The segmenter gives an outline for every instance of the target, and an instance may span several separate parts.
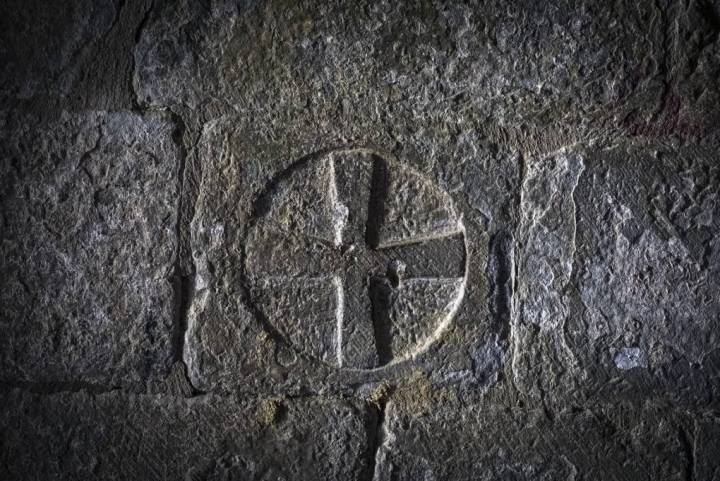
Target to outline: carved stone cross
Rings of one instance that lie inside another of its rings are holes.
[[[422,177],[369,150],[354,149],[331,152],[319,159],[298,166],[282,181],[273,185],[262,199],[258,220],[248,240],[247,270],[261,288],[257,296],[269,318],[296,316],[296,325],[304,325],[319,338],[317,343],[310,341],[310,351],[341,368],[372,369],[413,354],[431,341],[437,327],[450,317],[461,297],[464,286],[465,250],[462,222],[455,215],[449,198]],[[301,298],[310,299],[305,307],[301,301],[294,307],[284,302],[288,289]],[[332,335],[312,321],[328,323],[332,317]],[[317,312],[333,311],[325,320],[318,318]],[[289,319],[279,319],[281,325]]]

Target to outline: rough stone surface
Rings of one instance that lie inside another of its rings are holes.
[[[559,406],[598,397],[610,400],[622,396],[661,397],[685,405],[716,405],[720,373],[717,346],[720,323],[720,270],[719,203],[720,197],[720,158],[717,151],[689,146],[677,147],[653,143],[621,143],[605,146],[571,146],[529,161],[521,193],[519,237],[525,240],[519,251],[519,277],[513,333],[515,353],[513,371],[518,388]]]
[[[620,404],[594,411],[561,412],[551,418],[539,410],[444,403],[419,413],[409,410],[401,403],[388,405],[374,476],[375,480],[506,480],[510,481],[539,480],[566,481],[584,479],[625,480],[686,480],[694,461],[695,450],[689,443],[683,425],[687,421],[656,409],[636,410]],[[717,464],[708,457],[708,468],[712,469]]]
[[[694,462],[693,471],[698,479],[713,481],[720,479],[720,461],[717,455],[720,451],[720,420],[716,417],[697,421],[695,425],[695,431],[694,452],[693,456]]]
[[[504,346],[498,327],[493,324],[488,303],[488,234],[481,218],[462,195],[452,195],[429,175],[403,165],[394,155],[367,146],[320,151],[294,163],[282,158],[243,167],[244,155],[263,156],[256,145],[247,143],[239,133],[225,120],[207,125],[198,147],[199,164],[203,169],[190,230],[192,254],[196,270],[192,279],[184,355],[192,383],[200,389],[245,390],[294,393],[324,389],[359,392],[373,390],[377,383],[406,376],[413,370],[432,371],[441,383],[450,378],[484,385],[497,373]],[[478,350],[498,344],[498,362],[474,366],[472,355]],[[276,172],[268,166],[289,164]]]
[[[597,480],[720,480],[720,134],[720,5],[714,0],[621,2],[561,0],[420,1],[76,0],[59,3],[12,0],[0,4],[0,395],[0,479],[112,479]]]
[[[40,0],[6,0],[0,6],[0,61],[3,65],[0,75],[0,102],[23,109],[34,108],[44,110],[49,106],[62,109],[114,110],[132,108],[136,95],[129,89],[134,67],[133,51],[136,33],[150,7],[151,0],[82,0],[59,3],[50,3]]]
[[[372,464],[368,454],[372,440],[369,436],[376,421],[374,411],[360,403],[331,399],[308,399],[280,402],[273,400],[250,403],[242,403],[209,395],[191,399],[125,395],[116,392],[93,396],[83,393],[68,393],[40,396],[13,391],[3,396],[3,404],[11,407],[3,411],[2,453],[0,457],[0,476],[7,480],[88,479],[175,479],[198,480],[258,479],[267,480],[318,479],[361,480]]]
[[[173,276],[177,240],[176,231],[179,185],[180,149],[173,138],[174,126],[167,116],[152,114],[141,116],[129,113],[88,112],[81,114],[64,113],[52,121],[8,114],[3,117],[0,175],[2,179],[2,233],[0,249],[0,324],[3,334],[0,343],[0,379],[9,382],[69,383],[82,382],[139,387],[164,378],[173,356],[174,302]]]

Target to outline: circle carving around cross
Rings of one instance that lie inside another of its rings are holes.
[[[249,280],[251,301],[268,324],[296,349],[335,367],[350,369],[375,369],[411,359],[425,351],[449,325],[465,293],[467,253],[463,223],[449,195],[421,174],[401,164],[389,154],[366,148],[346,148],[327,152],[299,162],[277,176],[258,199],[245,245],[245,274]]]

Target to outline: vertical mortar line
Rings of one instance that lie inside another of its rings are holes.
[[[183,318],[186,310],[185,287],[182,265],[183,244],[184,240],[182,227],[184,210],[183,198],[185,190],[184,186],[185,166],[187,159],[187,150],[184,146],[184,137],[186,132],[185,125],[179,115],[172,115],[173,120],[176,124],[176,130],[173,135],[180,151],[180,158],[177,175],[178,195],[175,231],[177,243],[176,247],[173,280],[175,299],[175,317],[173,327],[173,361],[182,361],[183,356],[184,332]]]
[[[520,259],[516,259],[515,256],[519,256],[521,245],[518,245],[520,237],[519,237],[521,221],[522,199],[522,192],[523,186],[527,172],[527,163],[524,153],[520,152],[518,160],[518,168],[519,174],[517,188],[514,198],[515,212],[515,226],[512,230],[513,234],[513,259],[511,289],[511,301],[510,306],[511,310],[510,317],[512,324],[512,319],[516,311],[515,300],[515,295],[517,288]]]
[[[187,317],[194,286],[195,267],[191,255],[189,224],[193,214],[191,210],[197,195],[197,183],[190,182],[188,161],[195,149],[188,149],[186,145],[195,145],[200,139],[199,129],[193,140],[190,130],[180,114],[170,111],[171,117],[177,128],[174,134],[174,139],[180,149],[180,160],[177,174],[178,192],[177,217],[175,229],[177,240],[173,278],[173,285],[175,298],[174,303],[175,309],[174,316],[172,342],[172,361],[182,365],[186,380],[194,393],[200,392],[192,384],[190,380],[187,366],[184,360],[185,337],[187,329]]]
[[[389,192],[390,179],[387,165],[384,159],[373,154],[368,195],[367,216],[365,226],[364,241],[368,249],[378,249],[380,245],[380,230],[385,219],[385,206]],[[384,309],[382,295],[376,297],[383,289],[378,283],[369,279],[367,292],[370,297],[371,310],[370,314],[375,342],[375,348],[380,366],[390,361],[391,353],[389,335],[385,330],[391,325],[383,317],[390,314]]]
[[[152,12],[155,6],[155,1],[152,0],[139,23],[135,32],[134,39],[134,43],[131,72],[129,77],[130,99],[133,105],[132,106],[134,111],[141,112],[144,110],[141,105],[141,100],[139,97],[137,92],[134,87],[134,80],[137,69],[137,63],[134,52],[138,45],[143,31],[146,26]]]
[[[488,300],[488,308],[493,318],[493,324],[499,334],[499,341],[508,341],[512,312],[512,305],[514,274],[514,245],[515,239],[511,232],[503,229],[494,233],[490,241],[489,259],[487,268],[489,285]]]
[[[685,471],[685,477],[686,481],[695,481],[695,470],[696,458],[695,454],[697,439],[697,427],[696,420],[693,421],[690,426],[686,427],[681,425],[679,428],[679,436],[681,445],[686,452],[687,464]]]
[[[378,458],[381,454],[381,450],[386,438],[384,433],[386,428],[386,417],[387,407],[389,400],[386,398],[379,400],[376,404],[377,413],[378,415],[377,420],[368,448],[368,458],[367,481],[378,481],[379,469],[381,463],[378,462]]]
[[[508,321],[508,341],[507,349],[510,354],[509,364],[510,368],[508,379],[516,393],[521,392],[517,385],[515,375],[517,367],[517,361],[519,344],[517,323],[519,314],[517,303],[517,295],[519,287],[520,277],[520,264],[522,259],[521,254],[523,245],[520,231],[522,222],[522,196],[523,188],[527,175],[527,162],[525,153],[521,151],[518,156],[517,164],[518,172],[518,180],[515,194],[513,197],[514,212],[513,221],[515,224],[511,230],[512,234],[513,249],[513,257],[510,288],[511,289],[510,310]]]

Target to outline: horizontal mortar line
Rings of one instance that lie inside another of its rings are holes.
[[[85,381],[12,381],[2,380],[0,383],[0,390],[5,391],[9,391],[17,389],[39,394],[52,394],[81,392],[85,391],[95,394],[99,394],[122,391],[123,389],[119,386],[113,386],[109,387],[98,384]]]
[[[279,275],[265,276],[259,277],[256,283],[259,283],[265,281],[288,281],[307,280],[326,281],[332,281],[339,276],[333,274],[317,275],[305,275],[301,274],[299,275]]]
[[[446,283],[455,282],[462,282],[465,278],[462,276],[445,276],[441,277],[411,277],[403,278],[402,282],[413,281],[417,281],[448,282]]]
[[[22,382],[12,382],[0,381],[0,392],[5,393],[15,390],[19,390],[40,395],[77,394],[85,392],[95,395],[99,395],[115,393],[128,396],[180,400],[197,400],[205,398],[214,398],[238,401],[237,394],[220,390],[216,392],[199,392],[190,396],[169,391],[163,392],[154,392],[136,391],[121,387],[105,388],[91,383],[55,382],[46,383]],[[301,393],[283,396],[288,400],[320,398],[325,399],[329,398],[346,400],[355,399],[351,396],[344,396],[340,394],[336,394],[329,396],[319,391],[309,391]],[[277,398],[269,395],[256,394],[240,399],[239,404],[258,402]]]
[[[277,275],[275,276],[267,276],[259,278],[255,283],[261,283],[265,281],[295,281],[310,280],[334,282],[338,279],[342,279],[343,275],[325,275],[321,276],[301,275],[296,276],[286,275]],[[465,277],[463,276],[438,276],[434,277],[426,276],[419,276],[415,277],[408,277],[402,278],[402,282],[417,281],[442,282],[446,283],[459,282],[464,281]]]

